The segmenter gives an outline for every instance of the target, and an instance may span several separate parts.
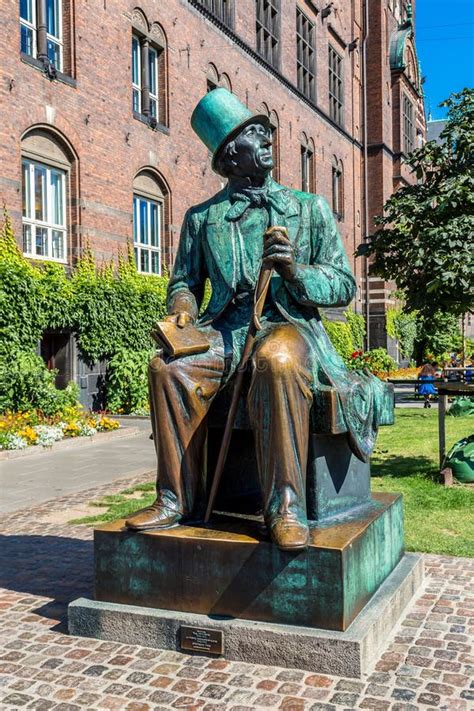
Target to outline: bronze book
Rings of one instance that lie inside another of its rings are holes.
[[[163,321],[155,324],[151,334],[154,339],[161,348],[170,356],[177,357],[205,352],[210,348],[210,344],[206,337],[197,327],[188,322],[184,327],[180,327],[176,324],[170,321]]]

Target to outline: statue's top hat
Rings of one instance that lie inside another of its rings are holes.
[[[202,98],[195,108],[191,117],[191,125],[194,131],[212,153],[212,167],[215,168],[215,162],[221,148],[247,125],[256,122],[269,126],[269,118],[263,114],[254,115],[236,96],[224,88],[220,87],[209,92]]]

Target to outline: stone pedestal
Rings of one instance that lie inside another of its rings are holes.
[[[271,543],[257,520],[227,516],[215,517],[208,527],[179,526],[172,529],[137,533],[124,529],[124,522],[120,520],[102,526],[95,531],[95,595],[97,600],[171,610],[175,613],[189,613],[342,631],[346,630],[403,556],[403,513],[401,495],[375,494],[370,504],[332,521],[331,525],[312,525],[309,549],[297,553],[283,552]]]
[[[211,634],[223,636],[223,656],[230,660],[292,668],[334,675],[359,678],[370,670],[374,662],[386,647],[389,635],[422,583],[423,577],[422,557],[418,554],[407,554],[383,583],[359,615],[345,632],[324,630],[307,627],[234,619],[225,619],[196,614],[90,600],[82,598],[70,603],[68,613],[70,634],[176,651],[183,651],[181,644],[183,626],[206,630]]]

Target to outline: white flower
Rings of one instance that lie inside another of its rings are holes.
[[[25,449],[28,445],[27,440],[19,435],[13,433],[9,433],[6,435],[6,439],[4,443],[3,448],[9,450],[18,450]]]
[[[51,447],[53,443],[62,439],[63,439],[63,427],[56,425],[39,425],[34,427],[34,429],[37,434],[37,444],[46,447]]]
[[[80,436],[92,436],[96,434],[98,430],[94,427],[86,423],[81,423],[79,426],[79,432]]]

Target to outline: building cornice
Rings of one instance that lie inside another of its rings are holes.
[[[334,121],[330,117],[327,113],[305,96],[298,88],[277,69],[268,62],[255,50],[251,47],[230,28],[215,16],[197,0],[185,0],[186,3],[190,5],[203,15],[232,41],[241,50],[249,56],[282,84],[299,99],[303,102],[329,126],[358,148],[362,149],[362,143]]]

